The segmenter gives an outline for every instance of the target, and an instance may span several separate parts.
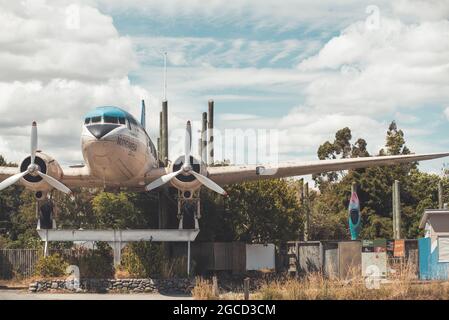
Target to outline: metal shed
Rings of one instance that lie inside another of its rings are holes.
[[[289,271],[302,275],[312,272],[323,272],[327,276],[332,276],[342,278],[347,278],[356,273],[360,273],[361,263],[361,245],[360,241],[299,241],[288,243],[287,248],[289,263]]]
[[[330,241],[322,242],[323,260],[323,268],[326,275],[331,277],[332,276],[344,279],[350,278],[356,275],[360,274],[361,266],[361,245],[360,241],[354,241]]]
[[[433,280],[448,280],[449,260],[449,209],[426,209],[420,222],[420,228],[425,230],[425,237],[420,239],[419,240],[419,261],[420,279]]]

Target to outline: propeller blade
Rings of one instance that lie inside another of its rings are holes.
[[[227,196],[227,192],[217,184],[213,181],[205,176],[202,175],[192,170],[192,171],[189,172],[196,177],[203,185],[212,190],[216,192],[225,196]]]
[[[23,171],[25,172],[18,173],[12,176],[11,176],[0,183],[0,190],[2,190],[10,186],[18,181],[24,176],[29,173],[27,172],[29,171]]]
[[[165,184],[175,177],[183,171],[183,169],[181,169],[176,172],[173,172],[160,177],[146,186],[145,189],[148,191],[150,191],[159,187]]]
[[[192,138],[191,135],[191,124],[189,120],[187,123],[186,129],[185,144],[185,155],[184,166],[189,166],[190,164],[191,145]]]
[[[33,164],[35,163],[35,159],[37,147],[38,140],[37,131],[37,125],[35,121],[34,120],[32,124],[31,137],[31,164]]]
[[[50,176],[39,171],[38,170],[38,175],[42,177],[46,182],[56,189],[67,194],[71,194],[72,193],[70,189],[60,182],[54,178]]]

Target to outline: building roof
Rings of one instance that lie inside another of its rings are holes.
[[[431,216],[438,215],[447,215],[449,219],[449,209],[426,209],[420,221],[419,227],[422,229],[424,229],[427,221]]]

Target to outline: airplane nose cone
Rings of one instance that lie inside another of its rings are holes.
[[[91,133],[92,135],[98,139],[100,139],[108,133],[112,131],[114,129],[118,127],[119,127],[119,125],[113,124],[94,124],[96,125],[91,125],[87,126],[87,128]]]

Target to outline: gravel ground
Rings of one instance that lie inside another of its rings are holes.
[[[176,295],[148,294],[106,294],[84,293],[73,294],[71,293],[30,293],[26,290],[0,290],[0,300],[192,300],[192,297],[188,296]]]

